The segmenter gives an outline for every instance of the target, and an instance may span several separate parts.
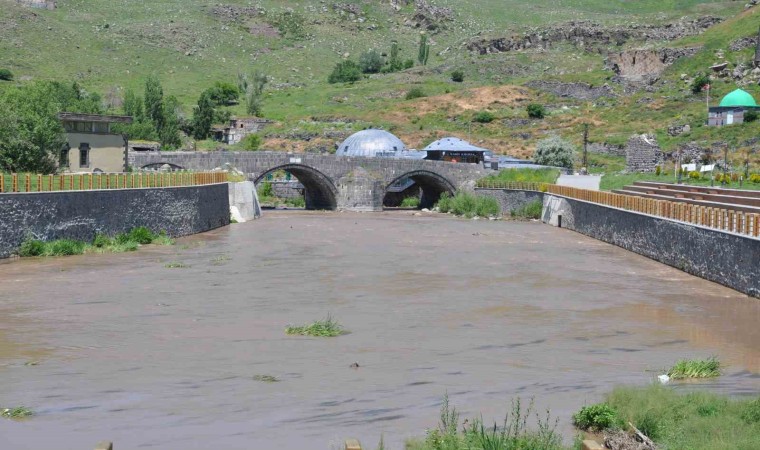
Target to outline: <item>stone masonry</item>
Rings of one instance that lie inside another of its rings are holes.
[[[130,165],[136,169],[157,169],[168,165],[174,169],[211,170],[228,164],[245,173],[248,179],[257,183],[274,170],[286,170],[295,176],[303,185],[307,209],[375,210],[378,198],[381,206],[386,191],[390,185],[402,178],[412,178],[422,189],[422,206],[430,206],[444,191],[453,194],[460,189],[472,189],[476,180],[486,175],[486,169],[477,164],[452,163],[440,161],[352,157],[339,157],[331,155],[298,154],[279,152],[219,152],[170,152],[130,154]],[[357,183],[356,176],[359,167],[379,181],[379,188],[373,183]],[[358,186],[376,190],[366,195],[358,195]],[[364,199],[362,204],[356,199]]]
[[[663,154],[658,144],[655,136],[650,134],[631,136],[626,146],[626,171],[631,172],[654,172],[657,165],[663,163]]]

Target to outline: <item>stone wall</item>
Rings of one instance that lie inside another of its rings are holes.
[[[156,231],[164,231],[172,237],[194,234],[227,225],[231,222],[227,183],[203,186],[160,188],[30,193],[0,194],[0,258],[8,257],[15,252],[28,235],[43,240],[50,240],[66,238],[90,242],[97,233],[113,235],[142,225]]]
[[[543,202],[544,194],[543,192],[496,189],[476,188],[473,194],[480,196],[487,196],[495,198],[500,203],[502,214],[509,215],[514,210],[516,210],[530,202],[537,201]]]
[[[657,165],[662,163],[663,159],[663,154],[654,135],[646,134],[634,136],[630,138],[626,146],[626,171],[631,172],[654,172]]]
[[[559,225],[561,215],[561,227],[566,228],[634,252],[674,267],[701,278],[721,284],[754,297],[760,297],[760,240],[690,224],[549,194],[544,195],[543,221],[555,226]]]
[[[626,156],[626,150],[625,146],[620,145],[610,144],[602,142],[603,143],[588,143],[588,151],[592,153],[615,156]]]

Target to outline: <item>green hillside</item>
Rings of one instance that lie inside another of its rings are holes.
[[[167,94],[178,96],[187,117],[201,92],[217,81],[235,82],[239,73],[262,71],[271,77],[264,103],[264,116],[278,122],[266,131],[266,147],[278,149],[331,149],[340,137],[369,125],[389,127],[414,148],[447,133],[457,134],[488,145],[503,153],[528,156],[537,140],[554,131],[579,142],[582,124],[590,121],[592,141],[622,143],[633,133],[656,132],[666,150],[690,140],[744,139],[757,134],[756,124],[712,130],[701,126],[705,114],[704,96],[694,96],[679,75],[704,71],[717,60],[715,50],[724,50],[724,59],[733,65],[751,59],[753,47],[731,52],[725,48],[737,38],[756,35],[759,21],[755,8],[742,13],[744,2],[683,0],[536,0],[426,1],[422,8],[408,0],[303,1],[207,2],[196,0],[169,0],[145,2],[122,0],[59,0],[56,11],[33,9],[17,4],[16,0],[0,0],[0,64],[13,72],[17,81],[48,79],[74,81],[89,90],[100,92],[109,104],[117,105],[127,87],[140,92],[146,75],[157,74]],[[709,15],[728,19],[701,34],[670,42],[643,42],[637,39],[593,51],[562,41],[546,49],[513,51],[481,55],[469,50],[466,45],[476,39],[517,35],[572,21],[585,21],[615,28],[664,24]],[[604,67],[605,52],[628,48],[703,47],[697,55],[676,61],[650,88],[628,92],[612,79],[613,73]],[[402,59],[416,59],[420,30],[429,27],[431,54],[429,64],[390,74],[375,74],[353,84],[327,84],[327,77],[336,63],[347,57],[356,61],[361,53],[373,48],[387,53],[395,39],[400,45]],[[590,83],[598,87],[607,82],[617,97],[578,101],[522,86],[534,80]],[[525,105],[531,102],[545,103],[550,115],[543,121],[526,121]],[[676,137],[667,136],[668,125],[691,123],[692,133]],[[493,112],[497,119],[489,124],[473,123],[472,115],[481,109]],[[730,79],[713,83],[715,97],[737,87]],[[407,90],[419,86],[428,98],[403,100]],[[464,83],[452,82],[449,74],[457,68],[464,72]],[[244,114],[244,107],[240,105],[231,107],[233,114]],[[757,84],[743,87],[758,97]],[[427,15],[424,8],[441,8]],[[199,149],[217,144],[199,143]]]

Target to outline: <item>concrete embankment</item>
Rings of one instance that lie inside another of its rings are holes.
[[[91,241],[97,233],[113,235],[142,225],[156,231],[164,231],[172,237],[182,236],[206,231],[230,224],[230,204],[227,183],[200,186],[105,190],[0,194],[0,259],[13,254],[27,237],[43,240],[68,239]]]
[[[566,228],[639,254],[679,269],[701,278],[721,284],[751,296],[760,298],[760,240],[742,235],[678,221],[541,192],[513,190],[477,189],[475,194],[492,196],[499,201],[505,214],[528,202],[540,199],[543,203],[542,222]]]

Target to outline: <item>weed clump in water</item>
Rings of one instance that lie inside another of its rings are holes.
[[[175,269],[176,268],[189,268],[190,266],[186,264],[179,262],[171,262],[166,264],[165,263],[165,268]]]
[[[694,359],[690,360],[686,359],[678,361],[668,372],[668,376],[673,379],[700,378],[708,378],[720,376],[720,363],[715,357],[711,357],[705,360]]]
[[[274,376],[270,375],[254,375],[252,380],[270,383],[277,382],[281,381],[280,380]]]
[[[308,325],[300,326],[290,326],[286,327],[286,333],[290,335],[296,335],[320,337],[335,337],[349,333],[342,326],[329,315],[328,315],[326,319],[320,321],[316,321]]]
[[[32,410],[22,406],[12,408],[6,408],[0,409],[0,416],[11,419],[16,419],[28,417],[34,414]]]

